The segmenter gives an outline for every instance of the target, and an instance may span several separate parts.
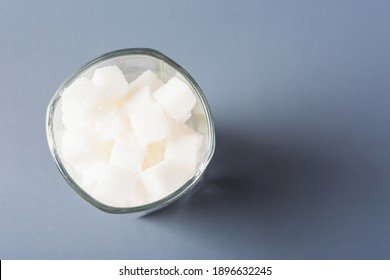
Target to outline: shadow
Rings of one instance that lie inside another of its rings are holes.
[[[270,243],[277,243],[281,246],[289,247],[289,242],[295,242],[297,237],[305,234],[302,228],[307,227],[312,231],[319,227],[318,219],[322,217],[326,219],[330,201],[337,195],[338,191],[334,182],[344,172],[335,152],[330,151],[324,142],[319,143],[324,149],[319,149],[314,144],[319,139],[311,139],[303,136],[299,139],[291,140],[295,137],[274,137],[271,132],[264,134],[260,137],[240,137],[239,134],[228,133],[231,129],[217,127],[217,142],[215,155],[206,171],[203,179],[193,191],[167,207],[142,218],[146,221],[171,230],[176,234],[183,234],[220,253],[214,256],[220,258],[221,249],[227,258],[236,258],[241,255],[245,258],[271,258],[276,257],[269,253],[260,253],[259,249]],[[294,239],[288,237],[295,233]]]

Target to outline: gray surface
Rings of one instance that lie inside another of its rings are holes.
[[[390,1],[151,1],[60,1],[4,1],[0,3],[0,116],[3,121],[0,150],[0,259],[26,258],[170,259],[232,259],[390,259],[390,109]],[[47,147],[44,124],[46,107],[52,95],[66,77],[88,60],[108,51],[127,47],[149,47],[157,49],[174,59],[189,71],[202,87],[212,108],[217,130],[217,150],[201,189],[167,208],[152,215],[139,219],[124,215],[112,215],[101,212],[85,202],[67,185],[54,165]]]

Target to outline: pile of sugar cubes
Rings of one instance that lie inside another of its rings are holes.
[[[120,69],[116,66],[108,66],[96,69],[91,79],[79,78],[63,91],[61,99],[62,122],[65,128],[60,139],[60,146],[62,157],[73,178],[82,189],[95,199],[107,205],[115,207],[134,207],[153,202],[163,198],[177,190],[194,175],[202,156],[203,136],[188,125],[193,111],[202,108],[189,86],[177,77],[173,77],[164,84],[153,71],[148,70],[129,83]]]

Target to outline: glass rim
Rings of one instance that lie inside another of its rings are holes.
[[[47,108],[46,115],[46,134],[49,147],[51,154],[54,159],[56,165],[62,175],[71,187],[85,200],[97,208],[105,212],[115,214],[133,213],[146,214],[159,209],[171,203],[182,196],[193,188],[201,178],[214,153],[216,140],[215,135],[215,130],[210,108],[203,92],[197,83],[185,69],[167,56],[156,50],[148,48],[128,48],[108,52],[93,59],[82,66],[67,78],[60,86],[54,94]],[[107,205],[95,199],[82,189],[73,179],[67,171],[57,151],[58,150],[54,135],[53,123],[53,119],[57,103],[60,101],[63,90],[76,80],[76,79],[91,67],[97,64],[110,59],[122,56],[128,56],[130,55],[142,55],[151,57],[163,61],[180,73],[191,85],[202,104],[202,108],[204,109],[207,122],[208,136],[208,145],[204,159],[200,164],[194,175],[184,184],[174,192],[167,196],[159,200],[143,205],[132,207],[116,207]]]

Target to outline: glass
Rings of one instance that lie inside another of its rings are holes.
[[[65,81],[55,93],[47,108],[46,125],[47,139],[51,153],[59,170],[65,179],[69,184],[81,197],[94,206],[101,210],[111,213],[138,213],[140,216],[161,208],[171,203],[192,189],[197,184],[205,170],[213,155],[215,148],[215,133],[214,126],[209,106],[203,93],[198,85],[188,72],[175,62],[163,54],[153,49],[137,48],[113,51],[105,54],[87,63],[78,70]],[[115,207],[104,204],[95,199],[83,190],[73,178],[71,169],[63,160],[59,144],[64,127],[62,123],[61,98],[64,89],[68,87],[77,79],[83,77],[91,79],[95,69],[110,65],[117,65],[122,71],[128,81],[132,81],[142,73],[147,70],[152,70],[164,83],[174,76],[180,79],[189,86],[196,97],[197,103],[201,105],[200,114],[191,117],[190,121],[192,127],[204,136],[202,157],[195,173],[188,181],[173,193],[157,201],[150,203],[134,207]]]

